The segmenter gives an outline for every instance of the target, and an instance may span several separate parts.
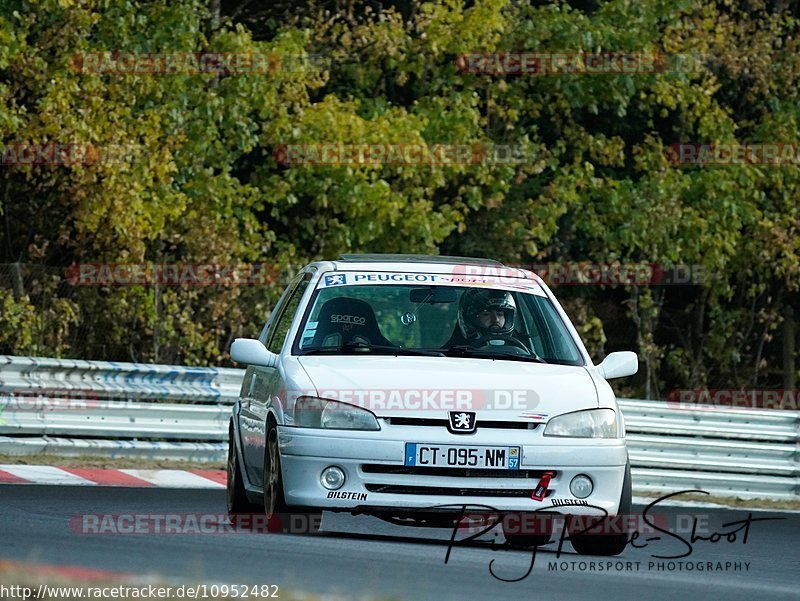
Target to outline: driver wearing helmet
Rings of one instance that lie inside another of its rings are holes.
[[[494,335],[501,337],[510,337],[514,330],[516,307],[513,297],[508,291],[476,288],[470,288],[462,294],[459,305],[458,320],[458,326],[464,338],[470,343],[486,341]]]

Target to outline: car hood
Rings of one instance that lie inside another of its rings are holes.
[[[478,419],[543,422],[555,415],[577,410],[598,408],[598,398],[595,386],[586,369],[582,367],[512,361],[463,358],[374,356],[363,357],[351,356],[302,356],[297,358],[313,383],[317,396],[339,400],[368,408],[380,417],[446,418],[450,410],[476,410]]]

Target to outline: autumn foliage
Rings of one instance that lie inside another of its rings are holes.
[[[792,310],[800,306],[800,161],[681,162],[679,146],[773,145],[788,153],[800,143],[800,8],[796,0],[679,0],[534,2],[496,0],[411,2],[202,2],[198,0],[0,0],[0,254],[0,352],[203,365],[226,365],[232,337],[257,334],[282,287],[304,262],[345,252],[403,252],[487,256],[519,265],[576,262],[699,266],[707,278],[682,285],[564,286],[557,290],[597,360],[610,350],[637,350],[643,367],[624,391],[656,398],[678,387],[793,386],[797,368]],[[269,265],[270,278],[259,285],[74,285],[68,278],[81,265]],[[318,148],[326,144],[514,148],[516,160],[380,161],[285,161],[286,148]]]

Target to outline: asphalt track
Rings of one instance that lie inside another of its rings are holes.
[[[654,559],[652,555],[677,555],[688,547],[669,535],[640,549],[628,548],[618,558],[595,558],[576,555],[567,542],[560,558],[547,547],[539,551],[532,573],[520,582],[502,582],[489,574],[490,561],[496,574],[511,580],[525,574],[532,554],[521,550],[491,550],[491,540],[502,543],[502,537],[484,536],[481,542],[453,548],[448,565],[444,562],[450,530],[396,527],[370,517],[326,513],[323,524],[324,535],[284,535],[243,532],[220,534],[85,534],[75,529],[75,516],[90,514],[222,514],[224,507],[224,490],[207,490],[59,487],[35,485],[0,485],[0,560],[96,568],[130,573],[159,575],[169,581],[197,583],[276,584],[283,591],[293,590],[310,593],[337,593],[345,597],[446,600],[541,599],[546,600],[603,599],[648,601],[683,599],[767,600],[800,598],[800,513],[753,512],[755,518],[786,518],[752,523],[746,545],[739,531],[736,542],[695,542],[691,556],[678,560]],[[697,516],[703,533],[732,531],[721,524],[747,518],[748,510],[658,507],[657,514],[687,525]],[[610,559],[623,570],[590,571],[589,562],[595,561],[595,569]],[[715,571],[697,571],[697,565],[713,562]]]

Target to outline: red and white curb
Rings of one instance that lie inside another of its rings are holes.
[[[23,465],[0,465],[0,483],[58,485],[106,486],[127,487],[150,487],[192,489],[220,489],[226,487],[226,472],[218,470],[158,470],[77,468]]]

